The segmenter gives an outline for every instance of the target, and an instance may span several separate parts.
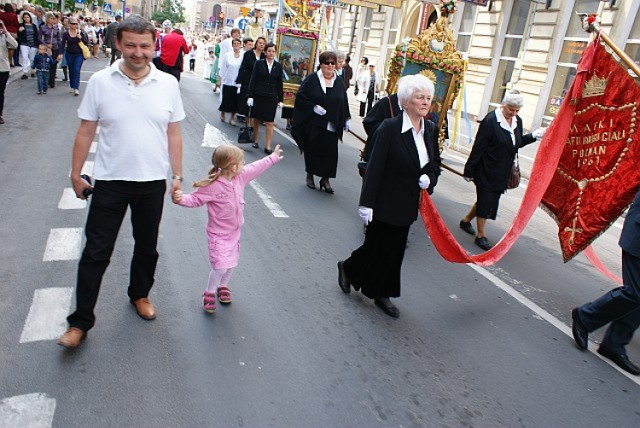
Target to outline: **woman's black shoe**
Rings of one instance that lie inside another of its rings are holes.
[[[338,273],[338,282],[341,289],[344,293],[350,293],[350,284],[348,279],[344,270],[344,261],[340,261],[337,263]]]
[[[379,307],[388,315],[395,318],[398,318],[400,313],[397,307],[391,303],[390,298],[375,298],[374,301],[375,305]]]
[[[273,153],[273,151],[271,149],[265,148],[264,151],[265,154],[269,155]]]
[[[259,144],[257,143],[252,143],[252,148],[259,148]]]
[[[330,186],[328,179],[321,179],[319,183],[320,190],[324,190],[325,192],[329,194],[333,194],[335,192],[334,191]]]

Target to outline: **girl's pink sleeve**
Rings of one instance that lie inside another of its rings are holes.
[[[183,194],[178,204],[179,205],[185,207],[192,208],[199,207],[205,204],[213,199],[212,194],[210,190],[210,185],[203,187],[197,188],[197,190],[191,193],[187,194]]]
[[[272,153],[272,154],[249,164],[244,167],[243,171],[238,178],[245,184],[254,179],[260,175],[266,170],[273,165],[277,164],[281,159],[276,153]]]

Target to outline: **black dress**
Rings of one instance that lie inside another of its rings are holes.
[[[317,73],[313,73],[303,81],[296,95],[291,133],[304,155],[306,173],[326,178],[336,178],[338,155],[337,141],[341,139],[346,121],[350,116],[347,96],[342,79],[336,76],[332,87],[326,87],[326,92],[323,90]],[[323,117],[312,112],[315,105],[321,106],[328,112]],[[329,121],[333,126],[335,132],[331,132],[327,128]]]
[[[241,91],[238,98],[238,113],[247,117],[249,108],[246,103],[248,89],[254,66],[257,60],[254,50],[250,50],[244,53],[243,59],[236,79],[236,83],[241,84]],[[261,59],[265,59],[264,51],[259,58]]]

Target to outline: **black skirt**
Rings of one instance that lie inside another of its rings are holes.
[[[401,266],[403,261],[410,225],[404,226],[397,226],[378,221],[374,219],[367,228],[365,240],[362,246],[355,250],[344,263],[344,269],[348,279],[355,289],[360,291],[369,298],[384,297],[399,297],[401,285]]]
[[[223,85],[222,92],[222,101],[219,107],[219,111],[232,113],[236,113],[238,109],[238,102],[239,96],[237,92],[237,86]]]
[[[277,109],[278,99],[274,97],[267,97],[263,96],[255,95],[253,105],[251,109],[250,118],[257,119],[266,122],[274,122],[275,114]]]
[[[338,137],[336,133],[325,130],[314,139],[309,141],[305,141],[304,146],[305,171],[309,174],[325,178],[336,178],[338,158]]]
[[[476,212],[476,216],[487,219],[494,220],[496,219],[499,202],[502,192],[498,191],[488,191],[476,188],[477,199]]]

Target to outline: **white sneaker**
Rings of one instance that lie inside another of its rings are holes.
[[[74,95],[77,96],[81,95],[80,94],[80,93],[76,88],[74,91]]]

